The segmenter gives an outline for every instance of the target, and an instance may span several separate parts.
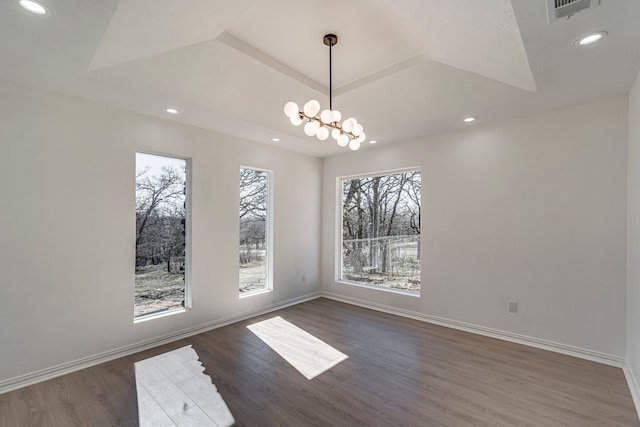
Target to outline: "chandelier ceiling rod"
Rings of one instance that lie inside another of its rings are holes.
[[[332,46],[336,44],[338,40],[336,35],[330,34],[325,35],[323,40],[324,44],[329,46],[329,86],[330,110],[333,110],[332,105]]]

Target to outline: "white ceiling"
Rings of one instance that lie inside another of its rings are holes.
[[[322,142],[304,135],[301,129],[291,125],[281,109],[290,99],[301,105],[313,97],[328,108],[328,48],[321,43],[324,33],[336,33],[340,40],[333,50],[334,107],[363,124],[368,137],[383,146],[469,125],[461,122],[465,116],[476,116],[478,123],[592,101],[601,97],[627,94],[640,66],[640,0],[602,0],[600,7],[548,24],[545,0],[185,0],[42,0],[51,13],[45,16],[32,15],[19,7],[16,0],[0,0],[0,78],[196,126],[321,157],[346,151],[330,139]],[[608,36],[596,44],[578,49],[573,42],[585,33],[606,29]],[[177,106],[181,113],[172,117],[163,111],[166,106]]]

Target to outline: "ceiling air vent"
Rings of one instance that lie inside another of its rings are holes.
[[[548,22],[550,23],[565,17],[567,18],[576,13],[586,9],[594,8],[600,5],[600,0],[547,0]]]

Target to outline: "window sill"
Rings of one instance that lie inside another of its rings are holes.
[[[338,279],[337,278],[336,283],[342,284],[369,289],[391,293],[412,297],[420,298],[420,292],[409,291],[393,288],[388,288],[380,286],[370,285],[364,283],[346,280]]]
[[[272,289],[260,289],[262,290],[258,290],[239,294],[239,298],[242,299],[253,296],[267,293],[272,292]]]
[[[187,311],[185,308],[177,308],[169,310],[158,313],[154,313],[146,315],[141,315],[138,317],[134,317],[134,324],[156,319],[176,314],[183,313]]]

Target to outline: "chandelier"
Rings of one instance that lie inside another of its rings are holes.
[[[345,120],[340,124],[342,117],[341,113],[337,110],[333,110],[332,99],[332,47],[336,45],[338,40],[337,36],[333,34],[326,34],[323,39],[323,43],[329,47],[329,109],[325,109],[318,115],[320,111],[320,103],[316,100],[311,100],[305,103],[301,111],[295,102],[287,102],[284,107],[284,113],[289,117],[292,124],[298,126],[307,120],[304,126],[304,131],[307,136],[315,136],[320,140],[325,140],[330,136],[336,140],[338,145],[342,147],[348,146],[352,150],[358,150],[361,144],[366,138],[362,125],[358,123],[356,119],[351,117]]]

